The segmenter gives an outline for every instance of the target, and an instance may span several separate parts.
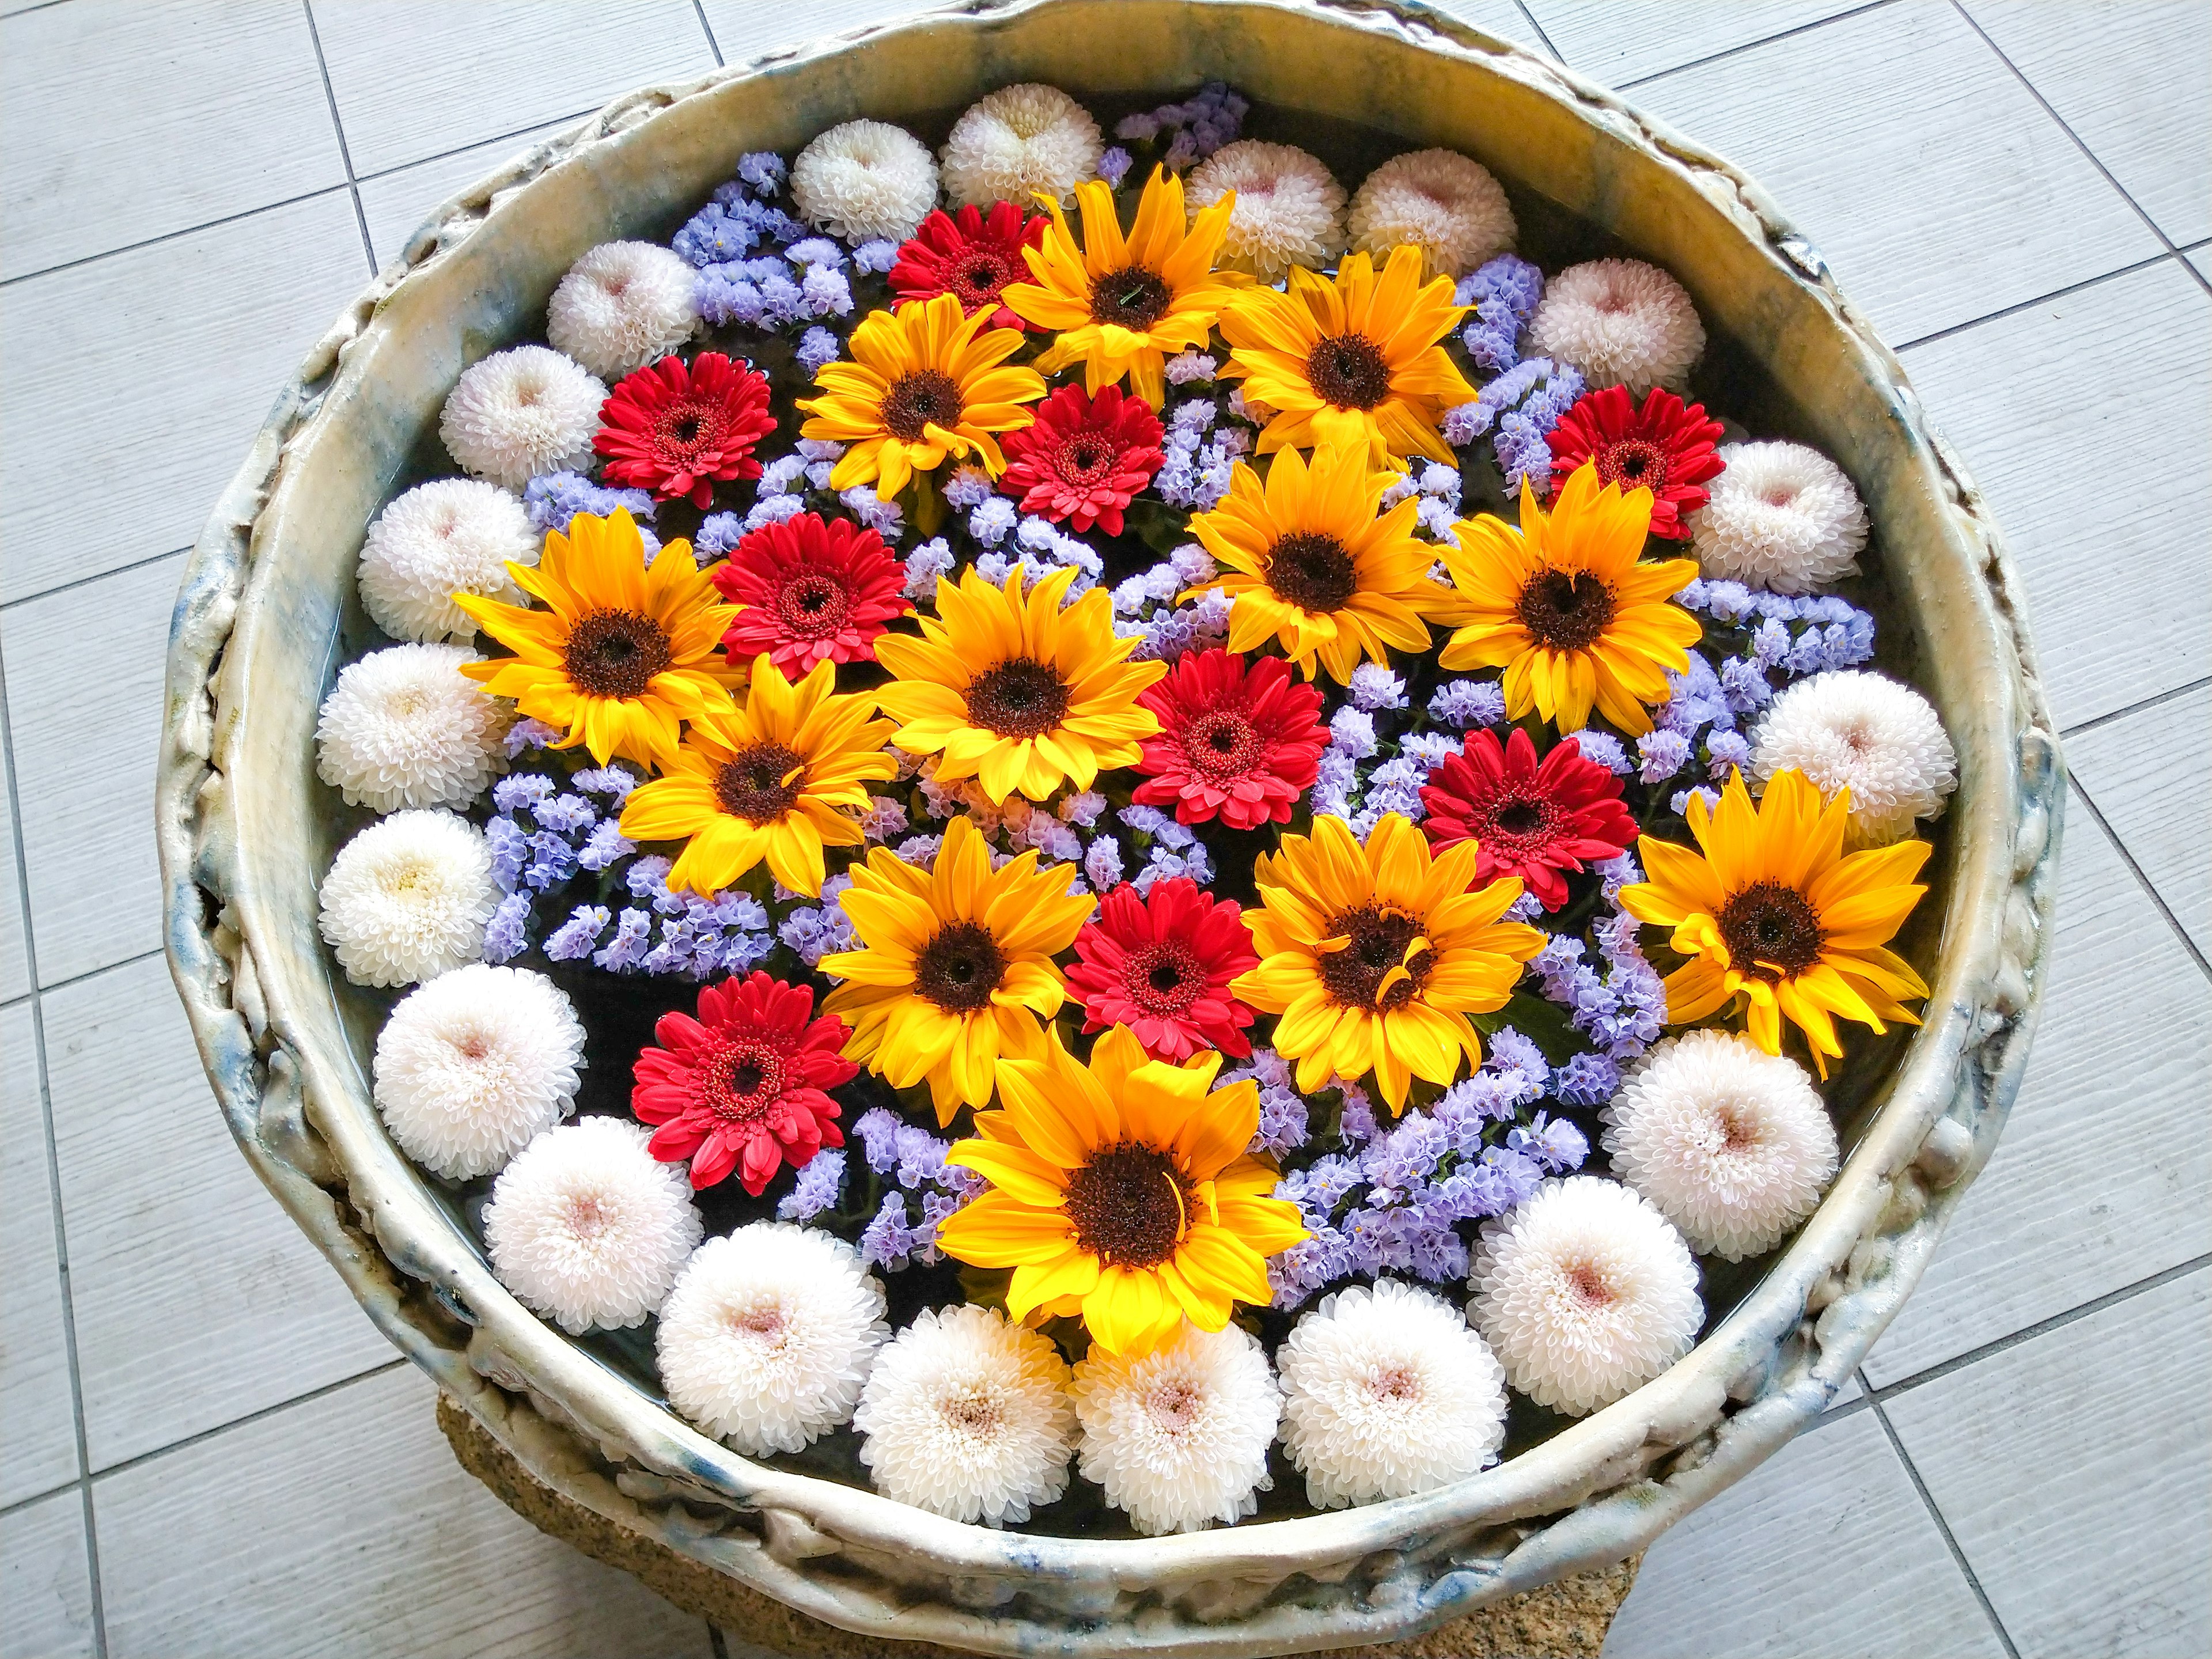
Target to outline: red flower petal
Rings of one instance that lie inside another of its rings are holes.
[[[1125,883],[1102,896],[1097,917],[1079,932],[1074,946],[1078,960],[1066,969],[1067,984],[1084,1000],[1088,1033],[1127,1024],[1153,1058],[1177,1062],[1206,1048],[1240,1058],[1250,1054],[1250,1042],[1243,1030],[1254,1021],[1254,1011],[1230,994],[1229,984],[1239,974],[1256,966],[1259,960],[1237,903],[1213,899],[1187,877],[1156,882],[1146,896]]]
[[[593,449],[605,459],[603,478],[609,485],[647,489],[662,501],[688,495],[702,508],[711,505],[713,482],[757,477],[762,469],[751,453],[777,423],[769,413],[767,377],[720,353],[702,352],[689,367],[673,355],[624,377],[604,403]]]
[[[1601,483],[1653,490],[1652,535],[1681,540],[1689,535],[1681,516],[1705,505],[1710,496],[1704,485],[1725,468],[1714,447],[1724,434],[1721,423],[1708,418],[1702,405],[1685,405],[1680,398],[1662,388],[1653,387],[1638,409],[1624,386],[1613,386],[1585,393],[1562,417],[1548,436],[1554,482],[1563,482],[1578,465],[1595,460]]]
[[[1184,655],[1167,677],[1139,696],[1139,702],[1161,720],[1162,733],[1145,740],[1135,769],[1146,779],[1133,794],[1138,804],[1175,806],[1179,822],[1194,824],[1215,818],[1237,830],[1289,821],[1298,799],[1313,785],[1329,733],[1318,717],[1322,697],[1317,686],[1295,681],[1289,664],[1278,658],[1246,659],[1218,648]]]
[[[1429,815],[1422,828],[1438,849],[1472,837],[1478,845],[1477,882],[1517,875],[1548,911],[1559,908],[1568,899],[1565,872],[1579,872],[1589,862],[1619,857],[1639,830],[1621,799],[1623,785],[1609,770],[1581,755],[1577,738],[1565,738],[1539,761],[1527,731],[1516,727],[1504,745],[1490,730],[1469,734],[1462,753],[1449,757],[1420,792]]]
[[[874,659],[874,642],[890,623],[914,608],[902,592],[903,572],[876,531],[805,513],[746,534],[727,560],[710,572],[717,589],[740,610],[721,638],[730,659],[747,663],[764,652],[794,681],[824,659],[837,663]]]

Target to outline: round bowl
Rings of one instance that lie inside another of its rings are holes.
[[[196,548],[174,618],[158,812],[173,968],[217,1095],[241,1148],[383,1329],[535,1475],[568,1498],[838,1626],[993,1653],[1267,1655],[1403,1637],[1560,1577],[1622,1559],[1771,1453],[1825,1408],[1914,1285],[1963,1188],[1990,1151],[2023,1066],[2049,933],[2063,770],[2026,635],[2018,582],[1976,490],[1921,412],[1901,369],[1764,192],[1729,165],[1568,71],[1419,7],[1299,0],[969,0],[969,4],[624,98],[445,205],[315,349],[275,410]],[[1170,97],[1218,76],[1264,104],[1473,154],[1514,193],[1678,276],[1717,343],[1766,388],[1754,418],[1831,454],[1857,484],[1876,529],[1873,572],[1888,640],[1883,661],[1933,698],[1960,751],[1960,775],[1911,948],[1933,987],[1922,1028],[1869,1054],[1844,1090],[1845,1166],[1823,1204],[1681,1362],[1632,1395],[1481,1474],[1421,1498],[1154,1540],[1084,1540],[959,1525],[839,1482],[749,1461],[679,1421],[641,1386],[532,1316],[495,1279],[461,1218],[386,1138],[366,1085],[378,1008],[343,982],[317,935],[317,884],[339,832],[313,775],[316,708],[360,617],[352,580],[366,526],[416,458],[461,370],[533,327],[568,264],[602,240],[666,234],[751,149],[793,149],[830,124],[863,114],[929,128],[995,85],[1042,79],[1097,98]]]

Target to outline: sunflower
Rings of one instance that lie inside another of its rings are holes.
[[[1374,465],[1417,453],[1453,465],[1455,457],[1437,430],[1445,410],[1475,399],[1476,392],[1437,343],[1456,325],[1467,308],[1453,305],[1454,283],[1445,276],[1422,285],[1423,252],[1410,244],[1393,249],[1378,277],[1370,255],[1361,252],[1345,258],[1334,279],[1300,267],[1289,271],[1287,292],[1260,288],[1239,297],[1221,313],[1220,331],[1233,351],[1222,378],[1243,377],[1245,399],[1276,412],[1257,440],[1260,453],[1335,443],[1363,447]]]
[[[583,744],[600,765],[620,755],[654,769],[674,762],[681,721],[709,719],[730,707],[728,687],[743,682],[744,668],[728,664],[716,647],[738,608],[718,602],[710,574],[699,570],[687,542],[670,541],[647,568],[642,541],[627,509],[618,508],[606,519],[578,513],[563,532],[549,532],[538,565],[506,564],[514,582],[550,608],[533,611],[462,592],[452,600],[517,656],[462,664],[459,671],[493,696],[514,698],[521,714],[567,731],[557,749]]]
[[[1697,1022],[1733,1001],[1744,1014],[1747,1032],[1768,1054],[1779,1054],[1784,1017],[1802,1030],[1821,1076],[1843,1052],[1835,1028],[1836,1015],[1884,1031],[1886,1020],[1919,1024],[1899,998],[1925,999],[1929,988],[1909,963],[1884,946],[1928,889],[1914,881],[1931,848],[1915,840],[1847,854],[1841,850],[1849,820],[1849,790],[1829,801],[1804,775],[1790,769],[1775,774],[1755,807],[1740,771],[1732,775],[1716,810],[1692,794],[1686,816],[1699,851],[1645,836],[1638,845],[1650,879],[1621,889],[1620,902],[1638,921],[1673,928],[1672,947],[1689,960],[1667,978],[1668,1024]]]
[[[1296,451],[1284,450],[1270,463],[1266,479],[1241,462],[1233,468],[1230,492],[1212,511],[1192,517],[1189,530],[1227,571],[1186,592],[1186,598],[1218,586],[1233,599],[1228,649],[1244,653],[1273,636],[1310,679],[1317,661],[1341,684],[1365,657],[1388,661],[1387,647],[1423,652],[1431,641],[1426,619],[1450,604],[1450,594],[1427,577],[1435,549],[1413,537],[1419,501],[1412,497],[1380,514],[1381,497],[1398,475],[1369,469],[1367,451],[1355,447],[1316,450],[1310,465]]]
[[[871,720],[872,697],[833,695],[835,665],[823,660],[794,688],[767,653],[755,659],[744,706],[693,728],[663,776],[636,787],[623,804],[620,832],[632,841],[688,842],[667,875],[667,886],[710,895],[721,891],[764,858],[776,880],[794,891],[817,896],[825,877],[824,847],[860,845],[862,829],[843,809],[868,807],[867,781],[892,779],[897,763],[884,749],[892,723]]]
[[[1586,726],[1593,703],[1617,728],[1633,736],[1652,728],[1645,706],[1669,696],[1664,670],[1687,672],[1687,651],[1702,635],[1698,621],[1669,599],[1698,574],[1693,559],[1639,563],[1654,505],[1650,490],[1600,484],[1595,464],[1584,464],[1568,479],[1550,514],[1542,512],[1524,480],[1517,530],[1489,514],[1457,525],[1457,544],[1443,550],[1457,594],[1447,603],[1447,619],[1462,623],[1439,653],[1438,665],[1448,671],[1501,666],[1509,718],[1534,712],[1565,732]]]
[[[877,659],[895,678],[877,694],[883,711],[902,722],[892,741],[912,755],[939,754],[935,776],[945,782],[975,776],[994,803],[1018,791],[1031,800],[1044,800],[1066,780],[1087,790],[1101,770],[1134,764],[1144,740],[1160,732],[1159,719],[1138,697],[1168,672],[1164,661],[1127,661],[1139,640],[1115,636],[1109,593],[1096,587],[1062,610],[1063,597],[1076,573],[1072,567],[1053,572],[1024,594],[1025,566],[1016,564],[1000,588],[969,569],[957,585],[939,578],[935,617],[921,618],[921,637],[886,634],[877,641]]]
[[[1440,1085],[1454,1080],[1462,1055],[1479,1066],[1482,1049],[1468,1014],[1496,1011],[1506,1003],[1525,962],[1543,948],[1548,936],[1534,927],[1499,920],[1523,890],[1518,878],[1504,878],[1470,892],[1479,859],[1475,842],[1466,840],[1433,857],[1422,833],[1401,815],[1389,814],[1377,823],[1363,848],[1340,817],[1318,817],[1311,836],[1285,836],[1279,853],[1258,858],[1254,872],[1263,908],[1244,913],[1262,961],[1232,983],[1231,991],[1261,1012],[1280,1015],[1273,1040],[1278,1053],[1297,1062],[1297,1086],[1309,1093],[1337,1077],[1353,1082],[1370,1070],[1393,1110],[1403,1109],[1412,1074]]]
[[[1065,867],[1038,871],[1036,851],[1025,852],[994,872],[988,843],[964,816],[951,822],[933,869],[922,871],[879,847],[852,871],[854,883],[840,903],[864,948],[823,957],[819,971],[845,981],[824,1000],[823,1012],[843,1015],[854,1030],[843,1051],[901,1089],[927,1080],[941,1126],[964,1104],[981,1108],[989,1102],[1000,1054],[1033,1055],[1043,1043],[1039,1018],[1055,1015],[1065,998],[1064,980],[1051,957],[1068,949],[1095,903],[1088,895],[1071,896]]]
[[[1023,1320],[1079,1316],[1096,1345],[1126,1359],[1145,1357],[1188,1322],[1210,1333],[1224,1328],[1237,1301],[1264,1305],[1272,1298],[1265,1259],[1308,1237],[1295,1205],[1270,1196],[1279,1177],[1273,1167],[1244,1153],[1257,1127],[1260,1102],[1255,1080],[1212,1090],[1222,1056],[1206,1051],[1179,1065],[1152,1060],[1129,1030],[1116,1026],[1097,1040],[1088,1068],[1065,1052],[1055,1030],[1036,1057],[1000,1060],[996,1076],[1003,1109],[977,1116],[979,1137],[956,1144],[946,1160],[979,1172],[994,1186],[940,1224],[938,1243],[953,1257],[981,1267],[1012,1267],[1007,1311]]]
[[[1005,288],[1002,301],[1030,324],[1058,331],[1053,345],[1036,360],[1036,368],[1048,374],[1080,361],[1085,367],[1085,391],[1092,396],[1127,377],[1132,392],[1156,409],[1164,404],[1164,359],[1205,343],[1224,306],[1253,279],[1240,272],[1214,269],[1235,203],[1230,193],[1187,222],[1182,178],[1157,167],[1143,190],[1127,238],[1121,234],[1110,186],[1097,179],[1075,188],[1084,231],[1079,247],[1058,204],[1047,203],[1053,221],[1041,247],[1025,248],[1022,253],[1036,281]]]
[[[1027,427],[1033,416],[1023,406],[1045,396],[1045,382],[1031,368],[1000,366],[1024,341],[1020,330],[988,328],[993,313],[982,309],[967,318],[958,295],[945,293],[927,301],[871,313],[854,331],[849,345],[854,360],[826,363],[814,378],[824,394],[798,404],[811,416],[800,428],[805,438],[840,441],[848,447],[832,471],[830,488],[836,491],[873,481],[880,499],[890,500],[916,474],[932,471],[950,458],[975,456],[994,477],[1005,468],[1005,459],[992,434]]]

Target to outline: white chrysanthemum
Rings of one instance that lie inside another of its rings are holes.
[[[1767,1054],[1746,1036],[1717,1030],[1694,1030],[1652,1048],[1601,1115],[1609,1127],[1603,1139],[1615,1171],[1661,1212],[1697,1251],[1732,1261],[1764,1252],[1814,1211],[1838,1164],[1838,1138],[1820,1097],[1804,1070],[1786,1056]]]
[[[393,500],[368,527],[357,579],[367,610],[379,628],[395,639],[426,642],[471,640],[477,624],[453,600],[454,592],[471,593],[521,606],[528,602],[506,568],[509,562],[534,566],[540,556],[540,539],[522,503],[507,490],[478,479],[452,478],[421,484]]]
[[[1067,1395],[1070,1371],[1048,1338],[1008,1321],[999,1310],[966,1304],[926,1311],[878,1352],[853,1421],[865,1438],[860,1455],[884,1496],[955,1520],[997,1525],[1027,1520],[1033,1507],[1057,1499],[1066,1489],[1074,1419]]]
[[[1670,274],[1641,260],[1612,258],[1570,266],[1548,281],[1530,329],[1535,353],[1573,364],[1593,388],[1620,383],[1639,398],[1656,386],[1679,387],[1705,348],[1705,332],[1687,292]]]
[[[459,672],[459,665],[476,659],[473,653],[458,645],[408,643],[371,653],[344,668],[320,710],[317,731],[319,776],[339,790],[346,802],[386,813],[404,807],[466,806],[489,785],[513,712]]]
[[[1841,788],[1850,791],[1846,846],[1854,848],[1888,844],[1911,834],[1917,819],[1939,817],[1956,783],[1956,754],[1931,703],[1914,689],[1875,672],[1833,670],[1791,684],[1771,702],[1753,732],[1750,770],[1763,783],[1782,770],[1797,769],[1832,799]]]
[[[809,223],[852,241],[873,239],[907,240],[936,204],[939,173],[928,150],[910,132],[885,123],[859,118],[823,131],[800,152],[791,170],[791,190],[799,214]]]
[[[1066,204],[1076,185],[1095,176],[1103,149],[1101,129],[1090,114],[1065,92],[1046,84],[1025,83],[999,88],[973,105],[955,123],[941,153],[943,183],[952,204],[987,208],[1003,199],[1030,210],[1039,192]]]
[[[635,1326],[659,1307],[704,1232],[682,1163],[663,1163],[647,1150],[650,1133],[641,1125],[610,1116],[591,1116],[550,1130],[532,1141],[499,1175],[481,1221],[494,1272],[526,1305],[572,1333]]]
[[[1443,148],[1395,156],[1370,173],[1352,200],[1346,223],[1352,247],[1382,258],[1398,245],[1421,246],[1429,271],[1460,277],[1514,246],[1518,229],[1503,188],[1486,167],[1463,155]]]
[[[572,1113],[586,1036],[567,995],[549,979],[533,971],[477,963],[439,975],[398,1002],[377,1037],[373,1065],[374,1100],[396,1142],[416,1162],[448,1179],[466,1180],[495,1171],[536,1137]]]
[[[1319,159],[1294,146],[1243,139],[1224,146],[1190,173],[1186,188],[1187,208],[1192,219],[1231,191],[1237,198],[1224,240],[1219,263],[1269,282],[1280,277],[1294,264],[1319,269],[1342,251],[1346,240],[1340,217],[1346,197],[1342,187]]]
[[[702,320],[693,296],[696,273],[690,262],[667,247],[644,241],[618,241],[594,246],[570,268],[548,303],[547,337],[551,345],[592,373],[610,381],[665,356],[685,343]]]
[[[801,1450],[808,1442],[850,1419],[878,1348],[889,1337],[884,1288],[850,1245],[821,1231],[760,1221],[702,1244],[686,1265],[660,1310],[656,1346],[661,1377],[672,1405],[709,1432],[749,1455]]]
[[[1306,1477],[1310,1501],[1322,1508],[1362,1504],[1430,1491],[1474,1474],[1493,1461],[1504,1438],[1507,1405],[1503,1370],[1485,1343],[1451,1305],[1431,1292],[1392,1279],[1379,1279],[1371,1289],[1356,1286],[1329,1295],[1300,1321],[1276,1356],[1285,1395],[1283,1440],[1286,1454]]]
[[[1477,1291],[1468,1314],[1504,1364],[1509,1382],[1539,1403],[1578,1415],[1613,1401],[1655,1376],[1692,1347],[1703,1317],[1696,1265],[1683,1239],[1657,1209],[1626,1185],[1587,1175],[1547,1182],[1528,1201],[1485,1229],[1469,1277]]]
[[[1267,1459],[1279,1417],[1282,1395],[1257,1340],[1235,1324],[1209,1334],[1186,1323],[1178,1335],[1141,1359],[1126,1360],[1095,1346],[1075,1370],[1072,1384],[1081,1474],[1103,1487],[1108,1504],[1127,1512],[1137,1531],[1148,1535],[1199,1529],[1216,1522],[1230,1523],[1257,1510],[1256,1491],[1271,1486]]]
[[[536,476],[565,468],[588,468],[607,387],[597,378],[568,356],[544,346],[526,345],[495,353],[464,371],[441,415],[440,436],[448,452],[465,471],[517,489]]]
[[[1815,449],[1784,441],[1723,445],[1717,452],[1726,469],[1708,484],[1709,501],[1687,517],[1701,574],[1787,594],[1805,593],[1856,572],[1856,558],[1868,539],[1869,522],[1858,494],[1841,469]]]
[[[499,902],[483,833],[453,811],[416,809],[400,811],[361,830],[338,853],[320,886],[320,930],[350,981],[366,986],[394,987],[424,981],[481,957],[483,930]]]

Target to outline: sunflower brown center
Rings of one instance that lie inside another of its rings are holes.
[[[782,818],[800,799],[805,782],[805,760],[791,749],[774,743],[758,743],[739,750],[718,769],[714,784],[718,802],[727,813],[760,825]]]
[[[955,1014],[972,1013],[988,1006],[993,993],[1005,979],[1008,965],[1004,953],[991,933],[979,924],[962,921],[945,924],[934,933],[917,957],[915,980],[917,993],[945,1011]]]
[[[781,623],[791,635],[802,639],[816,639],[834,635],[844,626],[849,610],[848,596],[843,585],[819,570],[804,569],[787,578],[777,596],[777,614]]]
[[[1389,1010],[1397,1007],[1419,994],[1437,963],[1434,948],[1425,946],[1407,960],[1407,951],[1422,933],[1419,920],[1395,910],[1369,904],[1340,913],[1328,924],[1329,939],[1344,939],[1344,945],[1319,956],[1319,972],[1325,988],[1338,1006]],[[1403,966],[1406,975],[1391,981],[1392,970]]]
[[[659,623],[641,612],[604,607],[585,613],[571,629],[564,653],[564,667],[570,680],[587,695],[611,699],[634,699],[643,696],[654,677],[669,667],[673,659],[669,637]]]
[[[1281,599],[1308,611],[1326,614],[1340,609],[1358,590],[1357,569],[1350,551],[1334,536],[1301,531],[1274,542],[1262,558],[1267,584]]]
[[[1093,321],[1141,332],[1147,330],[1168,312],[1173,296],[1161,276],[1146,268],[1133,266],[1098,276],[1091,285],[1091,308]]]
[[[1729,896],[1717,921],[1734,968],[1747,977],[1773,982],[1801,974],[1819,963],[1826,938],[1818,915],[1806,896],[1795,888],[1771,881],[1754,884]]]
[[[1556,650],[1580,650],[1599,639],[1614,615],[1615,605],[1612,589],[1600,579],[1585,574],[1548,568],[1534,575],[1523,588],[1516,609],[1522,623],[1539,646]]]
[[[1100,1152],[1069,1176],[1062,1204],[1081,1247],[1107,1262],[1134,1268],[1151,1268],[1171,1256],[1187,1230],[1190,1210],[1190,1182],[1167,1154],[1147,1146],[1123,1143]]]
[[[970,250],[945,269],[945,279],[947,289],[961,300],[964,308],[972,311],[988,301],[995,301],[1012,274],[1007,261],[999,254],[983,250]]]
[[[1258,762],[1263,744],[1250,720],[1233,709],[1217,709],[1206,712],[1189,722],[1180,736],[1190,768],[1200,775],[1217,780],[1240,777]]]
[[[1125,975],[1125,989],[1131,1000],[1146,1013],[1173,1016],[1183,1012],[1196,1000],[1206,982],[1206,974],[1191,948],[1180,940],[1161,940],[1128,957]]]
[[[1065,717],[1071,700],[1068,687],[1051,665],[1030,658],[1012,658],[975,676],[968,687],[966,696],[969,720],[1001,737],[1019,739],[1032,738],[1053,729]]]
[[[1625,440],[1599,447],[1595,457],[1601,484],[1620,483],[1624,489],[1649,488],[1656,492],[1664,485],[1668,477],[1667,453],[1658,446],[1642,440]]]
[[[716,404],[704,399],[688,398],[672,403],[659,412],[654,420],[655,445],[668,459],[681,461],[691,459],[704,453],[719,451],[726,424],[725,414]]]
[[[1316,396],[1337,408],[1368,410],[1381,403],[1391,392],[1391,372],[1381,348],[1366,336],[1355,332],[1322,337],[1311,349],[1306,363],[1307,377]]]
[[[958,421],[965,408],[959,386],[950,376],[936,369],[916,369],[903,374],[892,382],[883,400],[880,416],[886,431],[902,442],[923,442],[927,425],[949,428]]]

